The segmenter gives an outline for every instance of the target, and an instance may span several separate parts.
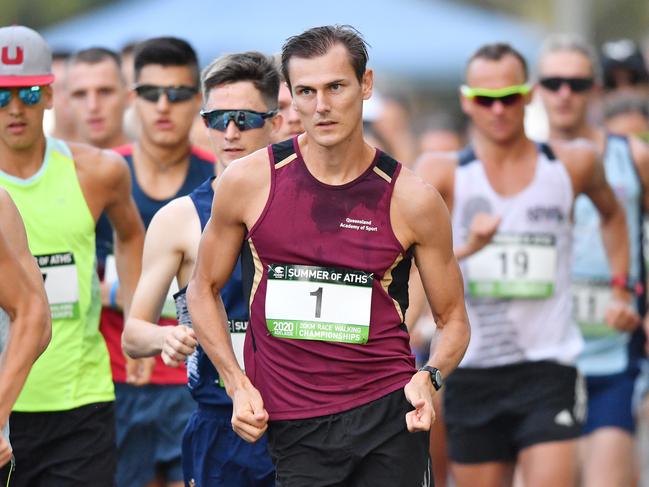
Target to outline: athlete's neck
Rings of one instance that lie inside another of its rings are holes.
[[[298,140],[301,152],[307,167],[314,177],[325,184],[334,185],[342,185],[352,181],[361,175],[373,161],[375,154],[375,150],[364,142],[361,129],[347,139],[334,146],[323,146],[317,143],[307,134],[300,136]]]
[[[589,124],[584,120],[583,122],[570,127],[558,127],[550,125],[550,131],[549,135],[551,140],[560,140],[569,141],[580,138],[591,140],[593,142],[598,143],[600,138],[598,133],[602,132],[597,128]]]
[[[135,145],[134,158],[137,159],[137,165],[148,171],[158,173],[164,173],[175,170],[185,170],[189,162],[191,147],[189,140],[177,145],[163,146],[154,144],[145,137],[142,137]]]
[[[21,179],[28,179],[38,172],[44,161],[46,145],[46,140],[43,134],[36,142],[29,147],[21,149],[13,149],[8,147],[4,144],[0,144],[0,170],[8,174]]]
[[[474,136],[474,145],[476,154],[481,161],[485,164],[496,166],[503,166],[511,164],[520,164],[526,160],[531,151],[536,151],[533,142],[522,133],[515,138],[502,142],[497,142],[482,136],[477,130]]]

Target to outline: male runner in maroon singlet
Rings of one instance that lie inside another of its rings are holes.
[[[367,52],[363,39],[352,27],[328,26],[311,29],[286,41],[282,54],[282,68],[306,133],[231,163],[216,188],[211,218],[203,234],[195,272],[189,287],[189,304],[197,337],[222,377],[228,394],[233,400],[233,430],[247,441],[256,441],[268,428],[270,452],[277,470],[277,485],[339,485],[406,486],[431,484],[427,434],[435,415],[431,402],[445,375],[453,371],[468,345],[469,332],[460,273],[452,250],[449,216],[439,193],[393,159],[363,142],[362,101],[372,96],[373,72],[366,68]],[[430,304],[440,329],[440,338],[426,369],[416,372],[403,319],[408,303],[407,279],[413,254],[418,264]],[[244,290],[249,296],[251,313],[245,349],[245,375],[238,367],[226,329],[227,320],[219,292],[231,273],[241,250]]]

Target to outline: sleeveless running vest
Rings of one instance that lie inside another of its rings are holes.
[[[48,347],[35,363],[14,408],[17,411],[29,412],[66,410],[97,402],[112,401],[114,397],[106,345],[98,329],[100,306],[99,289],[95,266],[95,223],[80,187],[70,149],[64,142],[53,138],[47,138],[43,164],[35,175],[27,179],[16,178],[0,171],[0,185],[8,191],[19,210],[25,226],[31,253],[35,256],[42,273],[52,315],[52,338]]]
[[[270,194],[260,218],[250,230],[242,252],[244,291],[249,297],[251,316],[244,349],[246,373],[261,393],[271,420],[290,420],[339,413],[370,402],[404,386],[415,372],[404,316],[408,303],[408,279],[412,252],[403,248],[393,233],[390,218],[390,206],[394,185],[402,167],[399,163],[377,150],[372,164],[355,180],[338,187],[321,183],[308,171],[295,138],[268,147],[271,173]]]
[[[501,196],[491,187],[482,162],[477,160],[472,149],[468,148],[460,153],[460,161],[455,176],[455,197],[452,217],[455,247],[465,242],[471,221],[477,213],[483,212],[501,216],[501,224],[491,243],[479,252],[461,262],[466,292],[466,305],[472,329],[471,341],[460,366],[465,367],[493,367],[528,361],[550,360],[565,364],[573,364],[582,347],[582,340],[578,329],[571,319],[570,260],[572,241],[571,215],[573,196],[571,180],[563,164],[556,160],[549,147],[543,144],[539,149],[534,178],[526,188],[513,196]]]
[[[617,332],[605,323],[604,313],[611,294],[609,283],[612,277],[601,235],[599,215],[595,206],[586,196],[581,195],[576,198],[574,213],[573,260],[572,266],[574,317],[579,324],[585,339],[585,347],[578,361],[579,368],[585,375],[603,375],[619,373],[637,365],[637,360],[642,352],[632,334]],[[644,217],[643,204],[643,190],[633,160],[628,140],[624,137],[608,135],[603,160],[607,179],[625,212],[630,246],[630,267],[628,273],[630,281],[635,284],[643,284],[645,280],[643,249],[642,221]]]
[[[213,157],[208,153],[193,147],[190,157],[190,162],[185,180],[177,193],[170,198],[162,200],[151,198],[139,185],[135,172],[133,160],[133,145],[129,145],[114,149],[126,159],[130,170],[132,183],[132,195],[146,229],[156,212],[161,208],[174,199],[188,194],[214,173]],[[121,346],[121,336],[124,324],[122,312],[108,308],[103,308],[101,315],[101,331],[104,335],[109,349],[114,382],[126,382],[125,361]],[[113,230],[105,214],[102,215],[97,225],[97,251],[100,277],[104,275],[104,266],[107,256],[113,253]],[[187,379],[184,364],[176,368],[166,366],[158,354],[151,379],[152,384],[167,384],[184,385]],[[160,325],[176,325],[173,306],[170,315],[164,313],[159,322]]]
[[[200,405],[204,405],[229,408],[227,413],[231,413],[232,403],[220,381],[218,373],[202,347],[198,345],[196,350],[187,360],[187,371],[188,387],[195,401]],[[221,291],[221,295],[228,318],[235,353],[243,364],[243,341],[248,325],[249,309],[243,295],[241,272],[241,259],[239,258],[231,276],[229,280]],[[211,182],[216,178],[212,177],[206,181],[189,195],[196,209],[203,230],[211,215],[211,207],[214,194]],[[185,287],[175,294],[178,323],[192,327],[191,318],[188,313]]]

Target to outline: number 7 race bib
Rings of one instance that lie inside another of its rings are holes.
[[[372,292],[373,274],[357,270],[349,269],[298,265],[269,264],[265,308],[267,327],[272,337],[363,344],[367,342],[369,334]]]
[[[477,253],[467,259],[467,272],[469,293],[475,297],[520,298],[547,298],[553,295],[557,263],[557,250],[554,236],[547,234],[497,234],[491,243]]]

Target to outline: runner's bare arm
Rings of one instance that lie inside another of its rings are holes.
[[[8,341],[0,362],[0,428],[5,423],[34,362],[47,347],[51,336],[51,322],[49,308],[43,285],[43,278],[28,248],[26,234],[18,211],[6,192],[0,189],[0,267],[2,271],[2,285],[0,285],[0,307],[6,311],[11,319]]]
[[[142,272],[133,299],[122,337],[122,345],[125,352],[132,358],[153,356],[165,352],[162,357],[168,365],[179,365],[196,347],[194,332],[189,327],[158,326],[158,322],[169,288],[174,276],[178,276],[183,263],[187,238],[190,244],[194,242],[193,235],[200,236],[200,223],[196,214],[188,197],[184,197],[173,201],[158,211],[151,221],[146,233],[142,262]],[[172,341],[173,351],[165,349],[166,340]],[[179,278],[180,287],[187,284]]]
[[[461,274],[453,252],[450,222],[448,211],[439,193],[431,186],[423,184],[418,177],[406,171],[402,171],[393,196],[400,218],[392,221],[399,240],[414,246],[415,259],[422,283],[438,329],[438,336],[428,364],[439,369],[447,377],[460,362],[468,345],[470,334],[469,324],[464,303],[464,294]],[[409,431],[429,430],[434,418],[432,399],[434,392],[428,372],[417,372],[404,389],[407,398],[416,409],[405,416]]]
[[[594,148],[581,142],[556,145],[552,147],[560,160],[564,162],[573,182],[575,195],[582,193],[586,194],[597,208],[600,216],[602,237],[609,261],[612,276],[627,275],[629,267],[629,248],[628,235],[624,210],[618,202],[612,189],[606,179],[603,165]]]
[[[597,209],[600,215],[602,240],[605,248],[612,276],[627,276],[629,268],[629,247],[628,232],[624,210],[617,200],[615,194],[607,181],[603,165],[595,149],[580,142],[568,144],[558,144],[552,148],[565,164],[572,179],[575,195],[583,193],[589,197]],[[613,295],[616,299],[607,306],[606,321],[613,327],[621,331],[628,331],[636,328],[640,322],[640,318],[630,305],[632,301],[632,294],[628,291],[616,285],[613,289]]]
[[[418,161],[416,167],[416,173],[427,183],[435,187],[443,198],[450,212],[452,213],[454,194],[455,171],[458,163],[457,154],[445,152],[447,153],[432,153],[424,154]],[[477,213],[471,222],[468,235],[465,242],[454,248],[456,259],[461,260],[474,254],[483,248],[491,241],[497,230],[501,220],[499,216],[482,213]]]
[[[645,211],[649,211],[649,144],[643,140],[636,137],[630,137],[629,139],[633,160],[636,166],[643,190],[644,199],[643,204]]]
[[[124,315],[127,316],[130,304],[140,273],[142,252],[144,237],[144,228],[136,206],[131,194],[131,179],[129,170],[124,160],[118,155],[109,151],[103,151],[104,167],[103,173],[104,183],[109,190],[105,210],[114,229],[114,250],[116,265],[120,283],[120,290]]]
[[[262,151],[232,163],[222,175],[215,189],[211,218],[204,230],[199,249],[196,266],[187,291],[188,304],[196,336],[224,382],[226,391],[233,401],[232,423],[234,431],[246,441],[257,441],[267,428],[268,414],[264,408],[261,396],[240,368],[234,353],[228,327],[227,317],[220,292],[228,280],[236,263],[245,235],[246,228],[243,216],[252,196],[259,193],[259,189],[251,185],[251,180],[257,176],[252,172],[261,172],[255,167],[251,168],[249,162],[261,158],[267,167],[267,155]]]

